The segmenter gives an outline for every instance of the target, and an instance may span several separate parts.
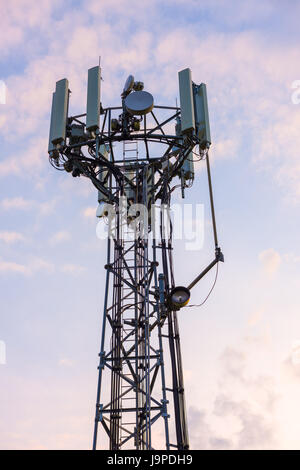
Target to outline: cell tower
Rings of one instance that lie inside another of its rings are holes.
[[[206,85],[202,83],[198,86],[192,82],[190,68],[179,72],[180,107],[155,105],[153,96],[144,90],[144,84],[129,75],[121,95],[121,106],[104,107],[100,98],[101,69],[98,65],[88,70],[87,102],[86,113],[74,116],[68,116],[70,90],[67,78],[58,81],[53,95],[48,155],[55,169],[68,171],[74,177],[84,176],[89,178],[98,191],[97,217],[108,224],[106,278],[95,417],[93,449],[106,446],[111,450],[127,449],[154,450],[154,441],[160,441],[159,448],[184,450],[189,448],[183,373],[177,311],[188,303],[191,289],[211,268],[224,259],[218,244],[213,201],[208,152],[211,143],[207,102]],[[176,286],[173,269],[172,222],[169,212],[172,191],[179,185],[184,198],[185,190],[194,183],[194,159],[206,161],[215,249],[214,259],[188,287]],[[172,187],[176,177],[180,182]],[[100,428],[103,436],[100,440]]]

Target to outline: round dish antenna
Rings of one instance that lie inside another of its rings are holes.
[[[187,305],[190,299],[190,290],[182,286],[180,286],[172,289],[170,293],[169,300],[171,307],[177,310]]]
[[[137,91],[131,93],[127,96],[125,100],[125,104],[126,108],[130,114],[135,115],[144,115],[148,113],[152,110],[154,105],[154,101],[153,96],[149,93],[145,91]]]
[[[126,80],[122,94],[122,98],[123,96],[124,98],[130,93],[133,88],[134,84],[134,76],[130,74]]]

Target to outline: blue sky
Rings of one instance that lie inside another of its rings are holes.
[[[230,0],[125,2],[121,0],[80,2],[40,0],[13,0],[8,3],[0,0],[2,16],[0,54],[0,77],[7,85],[6,105],[0,105],[0,275],[1,295],[0,340],[5,341],[7,349],[7,365],[0,365],[1,400],[0,405],[0,446],[5,449],[26,448],[89,448],[91,443],[104,283],[105,244],[96,238],[95,226],[96,193],[88,182],[54,170],[48,163],[47,146],[51,97],[57,79],[68,77],[72,91],[71,112],[84,111],[87,69],[97,64],[100,54],[103,74],[102,97],[104,106],[116,104],[126,76],[132,72],[155,97],[155,102],[173,105],[178,94],[177,71],[191,67],[194,81],[207,83],[213,144],[211,150],[212,167],[219,235],[226,262],[220,268],[218,283],[211,298],[201,309],[191,308],[179,312],[192,448],[299,448],[300,409],[298,403],[300,388],[300,367],[293,352],[300,338],[299,301],[300,276],[299,233],[300,174],[299,155],[300,106],[292,103],[292,82],[300,79],[298,22],[300,2],[258,1],[247,2]],[[175,274],[178,284],[186,284],[212,256],[212,242],[207,229],[203,251],[186,252],[184,242],[176,242]],[[205,175],[199,163],[194,187],[187,194],[187,203],[204,203],[206,220],[209,216]],[[200,303],[210,288],[214,274],[193,290],[193,303]]]

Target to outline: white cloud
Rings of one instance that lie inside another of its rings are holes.
[[[13,261],[8,261],[0,259],[0,271],[2,274],[9,273],[15,273],[22,274],[27,276],[31,276],[37,273],[53,274],[56,269],[55,265],[50,261],[46,259],[38,257],[31,256],[26,263],[17,263]],[[86,272],[86,267],[80,265],[72,264],[65,264],[58,268],[62,273],[69,274],[74,276],[78,276]]]
[[[290,252],[285,254],[284,254],[282,258],[283,258],[285,262],[290,263],[299,263],[300,261],[300,256],[295,254],[296,253]]]
[[[7,198],[3,199],[0,203],[0,208],[6,211],[15,210],[23,210],[21,211],[33,209],[39,213],[39,214],[44,216],[48,215],[53,212],[57,201],[53,199],[45,202],[40,202],[32,200],[26,199],[22,197]]]
[[[28,268],[24,265],[18,263],[6,261],[4,261],[0,259],[0,273],[17,273],[21,274],[28,275]]]
[[[13,0],[9,2],[1,5],[2,23],[2,38],[0,48],[2,57],[16,48],[22,46],[26,48],[27,44],[33,42],[28,33],[32,32],[33,28],[35,30],[35,34],[38,34],[37,30],[46,32],[49,25],[49,21],[51,13],[58,4],[58,0],[41,0],[38,2],[31,0]],[[23,21],[25,17],[27,21]]]
[[[261,320],[264,312],[264,308],[258,308],[258,309],[251,313],[248,319],[248,325],[253,327],[257,325]]]
[[[9,159],[5,159],[1,162],[0,163],[0,176],[3,177],[7,176],[8,175],[14,175],[18,174],[20,170],[20,166],[18,164],[17,159],[13,158]]]
[[[55,267],[53,263],[46,260],[42,258],[36,257],[35,257],[30,260],[28,267],[31,274],[32,273],[41,271],[49,273],[53,273],[55,269]]]
[[[84,209],[82,213],[85,218],[91,218],[95,219],[96,215],[96,207],[88,207]]]
[[[1,231],[0,234],[0,240],[1,240],[8,244],[12,244],[17,242],[20,241],[24,241],[25,239],[25,238],[21,233],[10,231]]]
[[[22,197],[16,197],[14,198],[6,198],[2,200],[0,204],[1,206],[4,210],[16,209],[21,210],[25,210],[29,209],[33,206],[34,202],[30,200],[27,200]]]
[[[76,276],[81,274],[86,271],[86,268],[82,266],[73,264],[66,264],[61,267],[62,272],[74,275]]]
[[[73,361],[67,358],[61,358],[58,363],[59,366],[64,367],[72,367],[73,365]]]
[[[30,276],[36,273],[40,272],[44,272],[49,274],[54,272],[55,268],[52,263],[42,258],[36,257],[31,257],[27,263],[20,264],[13,261],[7,261],[0,259],[0,273],[4,274],[8,273],[14,273],[21,274],[26,276]]]
[[[195,406],[189,413],[189,419],[192,449],[262,449],[278,448],[279,444],[277,438],[278,426],[275,419],[278,408],[280,398],[274,378],[264,373],[264,366],[252,368],[251,361],[257,362],[265,347],[265,343],[258,340],[251,343],[245,341],[238,347],[227,347],[220,358],[221,370],[219,376],[218,385],[212,398],[213,406],[208,408],[204,411]]]
[[[265,273],[270,276],[274,275],[278,270],[281,262],[281,257],[279,253],[272,248],[262,251],[259,255],[259,259],[261,262]]]
[[[239,145],[239,141],[236,137],[234,138],[229,138],[222,140],[218,140],[214,146],[213,145],[213,149],[212,154],[214,158],[220,159],[224,159],[233,158],[237,157],[237,153]]]
[[[274,429],[272,425],[272,420],[268,419],[267,414],[264,410],[259,412],[255,411],[255,406],[254,406],[245,400],[240,401],[240,402],[233,399],[229,396],[220,394],[217,398],[215,404],[215,414],[226,419],[227,416],[235,416],[239,421],[240,429],[236,434],[236,440],[233,448],[241,450],[248,449],[271,449],[275,447],[274,434]]]
[[[285,376],[285,377],[289,382],[293,382],[296,379],[298,382],[300,379],[300,340],[294,340],[292,343],[290,351],[289,351],[287,356],[283,362],[283,372]]]
[[[71,236],[69,232],[67,231],[60,231],[56,233],[52,235],[52,236],[50,239],[50,244],[55,245],[68,241],[71,239]]]
[[[2,161],[0,163],[0,177],[5,177],[8,175],[16,175],[23,178],[30,176],[40,177],[42,169],[49,166],[47,153],[48,143],[47,139],[44,137],[35,137],[29,141],[24,149],[23,148],[21,153],[16,156],[16,152],[13,152],[10,156],[9,154],[2,157]],[[45,129],[43,128],[39,131],[39,135],[45,133]],[[8,109],[6,118],[10,115]]]
[[[300,388],[300,341],[296,340],[292,343],[288,354],[278,354],[278,350],[258,336],[252,336],[251,342],[248,336],[237,345],[226,348],[220,358],[221,369],[218,375],[218,383],[211,398],[213,406],[205,404],[205,409],[201,409],[197,404],[190,407],[188,416],[191,444],[193,449],[236,449],[241,450],[262,449],[297,449],[300,445],[295,434],[299,431],[299,411],[296,405]]]

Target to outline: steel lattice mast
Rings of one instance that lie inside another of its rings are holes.
[[[189,444],[177,310],[189,301],[189,290],[183,287],[176,287],[173,269],[172,224],[169,214],[173,179],[179,176],[183,197],[185,188],[190,187],[194,179],[193,148],[199,145],[199,159],[206,159],[209,166],[207,150],[210,144],[206,89],[204,84],[197,86],[192,82],[189,68],[179,73],[180,107],[154,106],[152,96],[143,90],[143,84],[129,76],[122,94],[122,106],[104,108],[100,102],[101,67],[95,67],[89,70],[86,114],[68,117],[69,87],[66,78],[57,82],[53,99],[49,145],[50,162],[55,168],[69,172],[75,177],[87,176],[98,190],[98,216],[108,221],[106,276],[94,431],[93,449],[97,448],[100,426],[105,435],[110,449],[153,449],[158,434],[164,441],[160,446],[164,448],[189,449]],[[196,282],[216,263],[223,260],[217,241],[210,175],[208,171],[216,254],[213,262],[197,277]],[[169,133],[170,122],[175,123],[175,133]],[[116,150],[121,142],[123,146],[122,158]],[[155,208],[158,204],[161,209],[157,220]],[[141,145],[144,152],[140,156]],[[173,407],[174,415],[169,411]]]
[[[164,301],[160,298],[174,286],[171,258],[171,239],[167,245],[164,239],[159,242],[154,238],[150,247],[148,240],[139,237],[135,240],[126,240],[117,218],[116,238],[108,241],[108,254],[106,288],[100,357],[94,440],[94,449],[97,442],[98,425],[101,423],[109,437],[111,450],[120,449],[131,440],[137,449],[148,449],[152,448],[151,437],[151,427],[161,417],[164,422],[166,449],[170,448],[168,416],[163,339],[163,334],[169,340],[173,382],[172,390],[175,409],[177,442],[180,449],[188,448],[188,441],[179,337],[176,311],[172,312],[164,307]],[[136,193],[135,198],[146,205],[149,166],[137,164],[137,178],[141,177],[141,182],[135,186],[141,189],[141,199]],[[106,368],[111,372],[111,395],[108,403],[104,405],[100,403],[102,378]],[[107,325],[110,329],[111,347],[109,351],[104,350]],[[113,283],[112,299],[108,306],[109,282]],[[164,272],[158,275],[158,257],[160,257]],[[113,253],[110,252],[113,244]]]

